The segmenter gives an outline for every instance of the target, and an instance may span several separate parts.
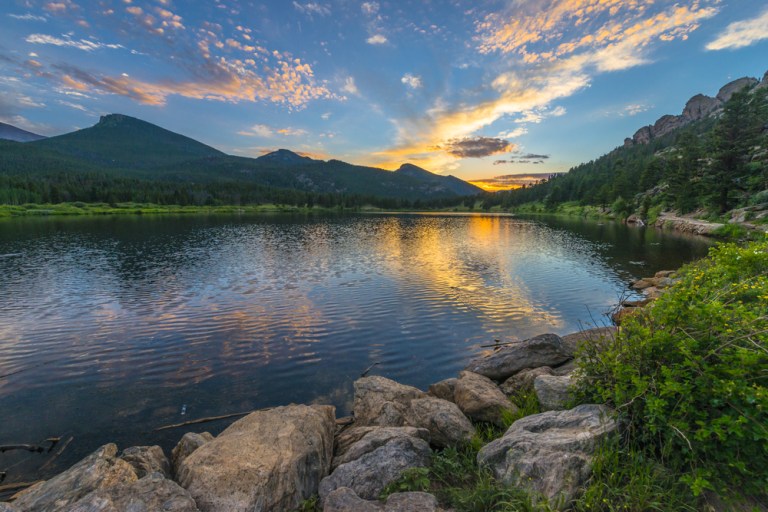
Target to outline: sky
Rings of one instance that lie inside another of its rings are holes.
[[[722,85],[741,76],[761,77],[768,68],[768,0],[423,0],[403,1],[317,0],[2,0],[0,19],[0,121],[48,136],[91,126],[104,114],[120,113],[141,118],[235,155],[256,156],[283,147],[320,159],[335,159],[394,170],[407,161],[434,172],[497,186],[520,181],[520,175],[561,172],[612,150],[638,129],[665,114],[679,114],[688,98],[700,92],[713,97]]]

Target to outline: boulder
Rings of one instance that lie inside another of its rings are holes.
[[[569,376],[573,374],[577,369],[577,364],[576,360],[570,360],[564,364],[552,369],[552,375],[561,376]]]
[[[332,468],[335,468],[337,460],[341,459],[351,446],[359,441],[369,433],[386,427],[373,426],[359,427],[355,426],[344,430],[336,434],[334,442],[334,454]],[[429,431],[425,429],[420,429],[412,427],[395,427],[401,432],[412,437],[419,437],[429,442]]]
[[[559,410],[564,409],[571,398],[570,389],[572,382],[571,376],[541,375],[536,378],[534,382],[534,388],[542,411]]]
[[[4,502],[0,502],[0,512],[17,512],[20,510],[12,505],[14,504]]]
[[[423,492],[404,492],[391,494],[387,499],[384,508],[384,512],[440,512],[441,510],[438,506],[438,502],[434,495]]]
[[[522,393],[532,391],[535,379],[540,375],[552,375],[553,371],[550,367],[546,366],[541,367],[525,369],[512,376],[503,382],[500,387],[503,393],[504,393],[508,396],[514,396]]]
[[[332,464],[332,470],[340,465],[346,463],[351,462],[399,437],[413,437],[429,442],[430,438],[430,434],[428,429],[408,427],[360,427],[355,430],[366,432],[358,439],[349,445],[342,451],[335,453]]]
[[[354,403],[353,407],[356,425],[362,425],[401,426],[405,424],[405,418],[411,400],[428,396],[423,392],[416,388],[404,385],[380,376],[371,376],[358,379],[354,384]]]
[[[651,129],[652,138],[659,138],[677,129],[686,124],[685,120],[682,116],[668,115],[663,115],[654,124]]]
[[[291,405],[252,413],[234,423],[214,439],[202,445],[181,462],[177,475],[178,482],[190,492],[202,512],[259,510],[264,511],[292,510],[315,493],[321,479],[329,472],[332,456],[335,425],[335,407],[329,406]]]
[[[690,99],[686,104],[682,113],[682,115],[686,122],[691,122],[700,120],[705,118],[722,106],[721,102],[717,99],[701,94],[697,94]]]
[[[455,378],[450,378],[438,382],[429,386],[428,393],[434,397],[454,402],[454,395],[457,379]]]
[[[411,468],[424,467],[429,464],[431,453],[428,443],[422,439],[403,435],[391,439],[384,445],[364,454],[359,459],[341,464],[328,476],[321,481],[319,487],[319,497],[324,501],[327,496],[335,490],[344,487],[350,488],[360,497],[364,499],[376,499],[385,487],[399,478],[403,471]],[[353,444],[350,450],[355,449]]]
[[[650,287],[653,286],[653,282],[651,280],[643,278],[632,283],[631,288],[635,290],[642,290]]]
[[[588,329],[567,335],[562,337],[563,344],[566,350],[571,356],[575,356],[580,346],[585,343],[596,344],[601,344],[608,340],[612,340],[617,333],[617,328],[612,326]]]
[[[454,446],[467,442],[473,437],[475,430],[471,423],[455,403],[432,397],[426,397],[411,401],[406,422],[411,426],[428,429],[430,436],[431,444],[438,447]]]
[[[181,464],[189,455],[201,446],[215,438],[208,432],[199,433],[189,432],[184,434],[181,439],[173,449],[171,455],[171,462],[173,474],[176,475]]]
[[[121,484],[129,484],[137,481],[137,476],[132,466],[127,462],[117,457],[117,446],[111,443],[101,447],[93,453],[64,472],[47,481],[37,484],[18,494],[14,506],[21,511],[47,512],[61,510],[83,498],[91,492],[112,487]]]
[[[379,503],[365,500],[359,497],[352,489],[345,487],[341,487],[334,490],[327,495],[324,501],[323,508],[323,512],[382,512],[382,507]]]
[[[170,477],[170,466],[169,462],[160,446],[141,446],[131,447],[124,450],[120,457],[123,460],[129,463],[134,469],[138,478],[142,478],[147,475],[155,472],[159,472],[165,477]]]
[[[165,478],[161,472],[154,472],[131,484],[122,484],[93,492],[69,507],[65,508],[61,512],[152,512],[156,511],[171,512],[200,512],[190,493],[174,482]]]
[[[508,485],[524,487],[533,493],[547,499],[551,506],[562,508],[568,505],[591,475],[591,463],[597,445],[617,428],[610,409],[602,405],[581,405],[571,410],[563,411],[552,411],[525,417],[515,422],[502,437],[483,447],[477,455],[478,464],[490,468],[498,480]]]
[[[461,411],[468,417],[474,420],[487,422],[504,427],[504,412],[517,413],[517,407],[513,405],[497,385],[487,377],[468,371],[461,371],[455,389],[455,401]]]
[[[545,366],[556,366],[568,360],[570,356],[566,351],[561,338],[554,334],[543,334],[524,341],[503,347],[487,356],[473,360],[465,369],[498,381],[504,380],[524,369]]]
[[[654,277],[657,278],[664,278],[673,277],[676,275],[676,271],[672,270],[663,270],[655,273]]]

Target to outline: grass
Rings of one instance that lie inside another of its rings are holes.
[[[588,218],[612,218],[613,216],[606,212],[601,208],[597,206],[587,205],[581,205],[577,202],[567,202],[557,204],[554,209],[547,209],[543,202],[532,202],[520,205],[511,209],[512,212],[520,214],[552,215]]]
[[[0,217],[38,217],[42,216],[127,215],[180,214],[242,214],[272,212],[294,212],[331,211],[318,207],[311,208],[287,205],[267,204],[240,206],[236,205],[214,206],[196,206],[160,205],[145,203],[119,203],[115,204],[99,203],[77,203],[42,204],[0,205]]]

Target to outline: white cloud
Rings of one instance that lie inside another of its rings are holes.
[[[34,15],[30,13],[21,15],[13,14],[8,14],[9,17],[19,20],[30,21],[34,21],[47,22],[47,18],[40,16]]]
[[[360,94],[359,90],[356,85],[354,78],[350,76],[345,79],[345,82],[341,90],[352,95],[358,95]]]
[[[374,1],[375,2],[364,2],[361,6],[363,13],[369,16],[374,15],[378,13],[380,7],[379,3]]]
[[[368,44],[375,45],[385,44],[389,41],[388,40],[384,35],[380,34],[376,34],[368,38],[366,41]]]
[[[303,4],[298,3],[297,1],[293,1],[294,8],[301,12],[310,16],[314,14],[321,16],[326,16],[332,14],[329,5],[323,5],[318,3],[310,2]]]
[[[507,139],[517,138],[528,133],[528,129],[524,126],[520,126],[512,130],[505,131],[498,134],[497,137]]]
[[[120,49],[125,47],[119,44],[108,44],[84,39],[76,40],[72,39],[69,35],[65,35],[61,38],[43,34],[31,34],[25,39],[27,43],[38,44],[45,44],[63,47],[71,47],[88,52],[104,48],[113,49]]]
[[[330,119],[331,115],[333,115],[329,112],[325,112],[327,113],[323,113],[320,117],[322,118],[320,119],[326,120]]]
[[[712,41],[706,45],[706,50],[712,50],[735,49],[749,46],[757,42],[768,38],[768,8],[763,13],[756,18],[732,23]]]
[[[417,89],[422,87],[423,85],[421,77],[414,75],[410,73],[406,73],[401,79],[401,82],[407,86],[413,89]]]
[[[265,137],[263,138],[273,137],[274,133],[271,127],[263,124],[257,124],[247,129],[237,132],[239,135],[250,136]]]

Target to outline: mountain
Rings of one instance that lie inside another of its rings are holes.
[[[258,162],[269,164],[288,165],[286,166],[295,165],[299,165],[314,162],[312,158],[302,156],[286,149],[278,149],[278,150],[264,155],[255,159]]]
[[[661,138],[670,133],[689,124],[709,118],[715,117],[721,113],[724,105],[729,101],[734,94],[745,89],[768,87],[768,71],[761,81],[751,77],[745,77],[732,81],[720,88],[715,97],[698,94],[689,99],[680,115],[665,115],[660,118],[652,125],[642,127],[630,138],[625,139],[624,146],[630,146],[640,144],[648,144],[651,140]]]
[[[32,143],[38,147],[56,151],[64,155],[79,158],[101,166],[124,169],[144,169],[174,164],[197,159],[224,156],[222,152],[192,139],[138,119],[120,114],[112,114],[101,117],[99,122],[92,127],[66,134],[37,141]]]
[[[255,158],[238,157],[226,154],[192,139],[138,119],[118,114],[104,116],[92,127],[51,138],[23,144],[0,140],[0,176],[20,176],[54,181],[70,192],[61,197],[79,197],[75,185],[84,173],[99,175],[100,184],[95,187],[95,197],[102,197],[114,183],[120,182],[121,197],[130,197],[126,180],[143,180],[135,187],[151,189],[145,182],[162,183],[164,191],[176,183],[178,189],[194,185],[194,201],[203,200],[213,190],[228,190],[226,198],[231,198],[239,186],[253,190],[277,189],[312,194],[331,194],[345,197],[354,195],[360,198],[383,198],[407,201],[438,200],[478,194],[481,190],[452,176],[439,176],[413,166],[406,166],[397,172],[351,164],[337,160],[317,160],[283,149]],[[29,183],[23,187],[36,187]]]
[[[443,187],[447,190],[459,196],[465,196],[476,195],[484,191],[480,188],[464,181],[451,175],[445,176],[435,174],[428,171],[415,165],[406,163],[401,166],[395,173],[413,178],[423,182],[432,184]]]
[[[0,139],[9,140],[17,142],[27,142],[45,139],[45,137],[16,127],[15,126],[0,122]]]

